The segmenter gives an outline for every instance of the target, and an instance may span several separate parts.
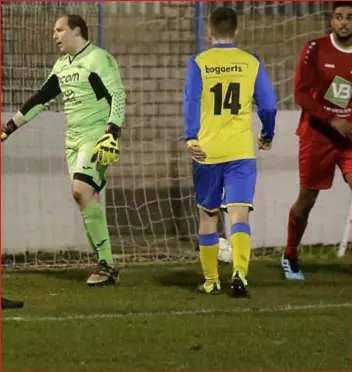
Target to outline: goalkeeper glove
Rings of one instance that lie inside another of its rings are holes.
[[[10,119],[6,125],[6,126],[2,128],[1,133],[1,142],[4,142],[12,133],[18,129],[18,127],[13,120],[14,119]]]
[[[2,129],[1,136],[1,142],[4,142],[8,137],[8,136],[4,130],[5,129]]]
[[[93,150],[93,155],[91,159],[92,162],[97,162],[103,165],[109,165],[114,162],[119,160],[119,139],[121,131],[120,127],[113,124],[109,124],[107,128],[106,132],[99,140]]]

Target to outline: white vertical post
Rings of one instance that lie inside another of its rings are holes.
[[[351,203],[347,219],[343,235],[342,240],[341,240],[337,254],[338,257],[343,257],[345,254],[350,236],[351,236],[352,220],[352,201]]]

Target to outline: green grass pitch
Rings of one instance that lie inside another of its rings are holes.
[[[221,266],[220,270],[224,285],[224,293],[217,296],[204,296],[195,291],[200,277],[199,263],[186,264],[130,266],[121,270],[121,284],[114,288],[88,288],[85,283],[88,271],[84,269],[21,271],[3,271],[3,293],[10,298],[24,299],[26,308],[19,310],[8,310],[3,312],[3,339],[2,352],[3,370],[199,370],[352,370],[352,259],[350,255],[342,260],[313,258],[302,262],[307,281],[298,283],[284,281],[281,275],[278,258],[253,260],[250,269],[250,282],[252,298],[238,300],[228,297],[231,266]]]

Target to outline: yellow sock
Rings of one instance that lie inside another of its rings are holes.
[[[233,272],[238,271],[241,276],[246,277],[248,273],[251,249],[251,233],[249,224],[245,223],[237,223],[231,226],[231,242],[233,262]]]
[[[219,238],[217,233],[212,233],[214,234],[199,235],[200,255],[200,259],[203,272],[205,278],[208,283],[212,283],[218,281],[219,277],[218,272],[218,263],[217,259],[219,250]]]

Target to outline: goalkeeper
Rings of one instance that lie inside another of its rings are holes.
[[[38,92],[33,95],[6,124],[2,129],[1,142],[9,138],[18,128],[35,118],[39,113],[45,110],[47,104],[61,94],[63,95],[64,109],[67,120],[66,143],[66,156],[72,183],[73,197],[79,206],[88,238],[98,257],[98,264],[96,269],[87,280],[87,285],[117,284],[119,277],[119,271],[115,269],[107,223],[103,207],[99,203],[98,195],[106,183],[105,175],[107,167],[112,163],[119,160],[119,142],[121,127],[125,113],[125,92],[120,76],[117,62],[108,52],[91,44],[88,38],[88,29],[85,21],[79,15],[68,15],[59,18],[55,23],[53,36],[54,40],[62,55],[57,61],[47,79]]]
[[[247,279],[251,248],[250,237],[249,212],[253,207],[253,201],[256,182],[257,169],[252,128],[252,100],[256,102],[262,125],[262,129],[258,139],[259,149],[270,150],[274,135],[276,112],[276,97],[263,63],[259,58],[238,48],[233,42],[237,29],[237,16],[236,11],[227,6],[216,8],[210,15],[208,31],[212,42],[211,48],[189,59],[184,92],[184,107],[185,135],[189,152],[193,160],[193,180],[196,201],[199,209],[199,235],[200,259],[205,281],[198,289],[205,294],[217,294],[221,289],[217,265],[217,259],[219,248],[219,238],[217,230],[219,209],[222,203],[223,189],[225,193],[224,203],[227,208],[231,225],[231,243],[233,256],[232,295],[236,297],[249,297],[248,283]]]

